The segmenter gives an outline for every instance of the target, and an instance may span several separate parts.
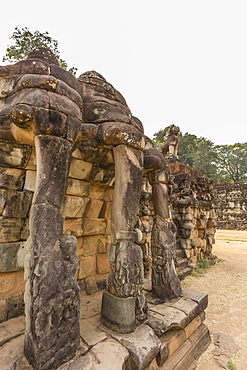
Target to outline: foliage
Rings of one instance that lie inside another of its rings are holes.
[[[6,53],[3,58],[3,62],[8,61],[14,63],[18,61],[26,58],[31,51],[38,47],[46,47],[52,51],[59,61],[61,67],[67,70],[74,75],[76,74],[77,68],[73,67],[68,68],[68,64],[64,60],[60,58],[60,53],[58,49],[58,41],[51,38],[48,32],[42,33],[36,30],[33,34],[27,27],[23,28],[18,25],[10,38],[14,44],[7,47]]]
[[[178,155],[182,162],[187,165],[191,167],[195,166],[194,165],[194,154],[196,150],[197,145],[196,143],[197,139],[198,139],[196,135],[189,134],[187,131],[183,136],[180,132],[179,140]]]
[[[230,370],[236,370],[237,368],[235,364],[233,364],[233,363],[230,359],[227,364],[227,369]]]
[[[165,129],[161,130],[160,130],[156,133],[154,135],[153,140],[152,140],[155,147],[160,147],[166,140],[166,135],[169,128],[169,127],[168,125]]]
[[[215,265],[219,260],[216,258],[212,259],[206,259],[200,260],[202,259],[197,260],[196,265],[196,267],[192,270],[191,275],[197,277],[202,276],[203,272],[210,268],[210,267]]]
[[[218,172],[221,177],[228,177],[232,182],[247,183],[247,143],[237,143],[233,145],[219,145],[214,148],[217,154],[217,160]]]

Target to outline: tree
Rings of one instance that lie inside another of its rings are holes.
[[[77,69],[76,67],[68,67],[68,64],[64,60],[60,58],[60,53],[58,49],[58,41],[51,38],[48,32],[42,33],[36,30],[33,34],[27,27],[23,28],[17,26],[13,34],[10,38],[13,42],[13,45],[7,47],[6,53],[2,60],[3,62],[7,61],[15,63],[20,60],[25,59],[32,50],[38,47],[46,47],[52,51],[59,61],[61,67],[67,70],[75,76]]]
[[[237,143],[233,145],[219,145],[215,147],[216,155],[217,153],[217,158],[216,162],[218,170],[218,178],[222,182],[247,183],[247,143]]]
[[[178,145],[179,143],[178,151],[178,155],[181,161],[185,164],[191,167],[193,167],[194,163],[194,159],[195,153],[197,146],[197,142],[198,138],[196,135],[190,134],[187,131],[183,136],[181,132],[179,138]]]
[[[217,154],[215,150],[215,147],[213,142],[203,137],[196,137],[195,141],[195,145],[193,155],[193,166],[191,166],[201,172],[203,176],[207,177],[217,182],[217,163],[216,165],[217,158]]]
[[[169,126],[166,127],[166,128],[162,130],[161,128],[157,133],[155,133],[153,138],[152,140],[155,147],[160,147],[166,140],[166,135],[169,128]]]

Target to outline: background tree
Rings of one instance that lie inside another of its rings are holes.
[[[215,150],[217,155],[217,160],[216,162],[218,170],[218,180],[220,179],[226,182],[243,183],[247,183],[247,143],[237,143],[233,145],[219,145],[215,146]]]
[[[6,53],[2,60],[14,63],[20,60],[25,59],[32,50],[38,47],[45,47],[51,50],[56,57],[59,61],[61,67],[65,69],[74,75],[78,72],[76,67],[68,67],[68,64],[64,60],[60,58],[60,53],[58,49],[58,41],[51,38],[48,32],[42,33],[36,30],[33,34],[27,27],[23,28],[18,25],[10,38],[14,44],[7,47]]]
[[[166,140],[166,135],[168,130],[170,126],[167,126],[165,129],[161,130],[160,130],[156,133],[155,133],[153,138],[152,140],[155,147],[160,147]]]

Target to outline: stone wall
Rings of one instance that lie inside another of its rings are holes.
[[[222,229],[233,229],[246,230],[247,224],[247,184],[215,184],[214,187],[215,205],[215,209],[217,216],[217,228]]]
[[[176,227],[177,248],[183,251],[184,256],[188,261],[188,267],[194,267],[197,260],[207,258],[213,258],[212,249],[215,240],[214,236],[216,231],[216,216],[213,203],[214,199],[213,194],[213,184],[212,180],[202,177],[200,172],[185,165],[179,162],[170,162],[168,164],[168,172],[173,180],[173,184],[170,199],[170,205],[172,214],[172,218]],[[187,273],[190,270],[186,269]]]
[[[77,238],[77,254],[79,258],[79,268],[77,272],[77,278],[83,295],[94,293],[105,288],[106,278],[110,270],[109,256],[110,244],[110,224],[114,179],[114,165],[111,150],[106,155],[107,160],[103,168],[83,160],[79,151],[75,150],[72,156],[66,193],[61,211],[64,216],[64,232]],[[35,187],[36,171],[36,160],[34,151],[27,145],[19,145],[1,142],[0,193],[0,315],[1,322],[24,313],[23,295],[24,291],[24,276],[23,269],[29,231],[29,213]],[[173,221],[176,229],[177,245],[176,268],[180,278],[184,278],[195,264],[196,260],[210,256],[214,240],[215,226],[215,214],[212,205],[211,183],[208,179],[202,178],[200,173],[178,162],[172,163],[168,161],[168,171],[172,180],[170,198],[170,205]],[[141,244],[143,252],[146,277],[150,277],[151,267],[151,234],[153,223],[153,212],[151,188],[144,175],[138,227],[144,235]],[[245,187],[235,186],[235,195],[243,194]],[[21,159],[17,165],[15,155],[19,151]],[[13,163],[16,168],[9,167]],[[236,197],[234,205],[236,211]],[[225,206],[222,199],[222,207]]]
[[[66,193],[61,211],[65,218],[64,225],[64,232],[77,237],[77,254],[79,258],[79,267],[77,275],[82,294],[91,294],[105,288],[105,281],[110,269],[108,256],[110,244],[110,219],[114,176],[113,161],[109,152],[108,160],[103,169],[81,159],[79,153],[75,151],[72,157]],[[36,162],[35,155],[29,146],[22,146],[1,142],[0,163],[0,322],[18,316],[24,312],[23,296],[24,292],[24,258],[26,253],[29,230],[29,213],[35,187],[36,173]],[[20,159],[20,163],[16,165],[16,152]],[[16,168],[6,167],[13,163]]]

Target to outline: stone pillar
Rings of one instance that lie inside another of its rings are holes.
[[[175,236],[171,229],[172,225],[169,212],[168,199],[168,176],[166,171],[164,169],[160,170],[155,170],[148,173],[149,179],[152,186],[154,212],[155,216],[151,239],[152,261],[152,291],[153,295],[161,299],[172,299],[180,296],[182,292],[181,288],[181,284],[176,272],[174,263],[176,246],[176,241]]]
[[[25,295],[26,315],[25,355],[34,369],[43,370],[54,370],[62,363],[74,357],[80,340],[79,325],[79,312],[80,304],[79,289],[75,275],[78,265],[78,261],[75,253],[77,241],[75,237],[63,234],[63,223],[64,219],[60,211],[66,187],[71,149],[71,143],[63,138],[46,135],[39,135],[34,138],[37,158],[37,174],[36,187],[30,217],[30,250],[29,259],[25,273],[27,278]]]
[[[143,153],[139,150],[123,145],[119,145],[114,148],[115,174],[115,184],[112,209],[112,241],[110,254],[111,270],[108,280],[108,290],[103,295],[101,317],[103,324],[115,331],[126,333],[132,332],[147,316],[147,305],[144,294],[142,293],[144,273],[143,268],[143,257],[141,248],[137,243],[141,241],[142,236],[140,230],[134,228],[137,222],[142,185]]]

